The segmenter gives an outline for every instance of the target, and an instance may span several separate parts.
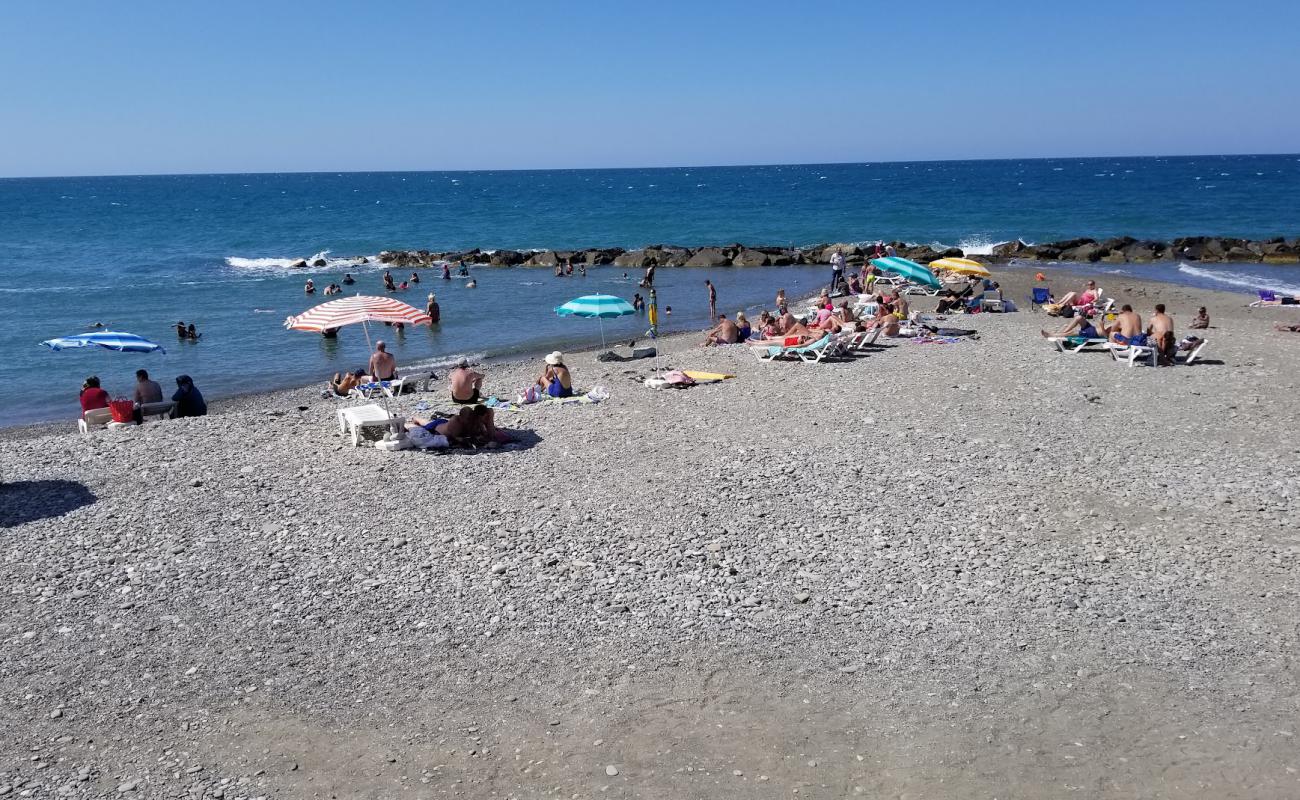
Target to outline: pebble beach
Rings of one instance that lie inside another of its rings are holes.
[[[1199,305],[1213,318],[1200,364],[1130,369],[1103,352],[1059,353],[1038,333],[1063,321],[1027,311],[951,318],[980,337],[950,344],[886,340],[866,355],[819,364],[759,362],[744,345],[702,349],[696,332],[663,339],[659,367],[731,373],[736,378],[676,391],[642,387],[652,362],[597,363],[593,353],[569,354],[576,384],[609,390],[603,403],[526,407],[497,414],[519,443],[504,450],[442,453],[354,448],[338,432],[334,413],[351,401],[322,399],[319,385],[218,401],[209,416],[78,436],[73,422],[0,430],[0,585],[8,598],[0,617],[0,797],[295,798],[670,798],[881,797],[1292,798],[1300,796],[1300,613],[1300,336],[1273,331],[1274,322],[1300,322],[1295,309],[1246,307],[1249,297],[1115,276],[1103,290],[1144,315],[1162,301],[1184,330]],[[540,370],[537,362],[490,364],[485,391],[510,398]],[[396,411],[451,407],[442,385],[390,401]],[[1028,272],[996,276],[1017,300],[1028,295]],[[1084,280],[1054,273],[1055,289]]]

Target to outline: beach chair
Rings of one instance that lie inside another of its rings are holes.
[[[395,398],[403,393],[408,384],[415,388],[417,380],[413,377],[404,376],[388,382],[381,382],[380,390],[390,398]]]
[[[771,361],[784,355],[790,350],[799,346],[799,337],[787,337],[783,340],[788,344],[778,345],[749,345],[750,349],[757,357],[761,361]]]
[[[1041,307],[1046,305],[1051,302],[1051,293],[1049,287],[1033,287],[1031,291],[1030,310],[1034,311]]]
[[[107,426],[112,420],[112,414],[111,409],[107,408],[89,410],[83,413],[82,417],[78,419],[78,429],[81,434],[89,434],[92,429],[103,428]]]
[[[170,416],[174,408],[175,403],[171,401],[163,401],[155,403],[150,403],[142,404],[139,408],[140,415],[143,421],[151,418],[160,419],[164,419]]]
[[[1091,347],[1102,347],[1108,344],[1108,338],[1091,338],[1075,336],[1067,336],[1065,337],[1048,337],[1048,341],[1052,342],[1058,351],[1065,353],[1076,353]]]
[[[1108,342],[1106,346],[1117,363],[1126,363],[1130,367],[1135,367],[1140,361],[1144,361],[1150,366],[1155,367],[1157,363],[1157,354],[1155,348],[1143,345],[1131,345],[1112,343]]]
[[[812,344],[801,347],[791,348],[790,352],[806,363],[818,363],[828,357],[836,355],[840,352],[839,336],[828,333]]]
[[[340,435],[350,435],[353,447],[358,446],[363,432],[368,428],[387,428],[396,432],[400,431],[402,422],[401,418],[395,417],[379,405],[370,404],[346,408],[337,411]]]
[[[1190,365],[1195,362],[1205,347],[1207,343],[1206,339],[1201,338],[1187,350],[1183,349],[1184,342],[1180,341],[1178,349],[1175,353],[1174,359],[1176,364]]]
[[[1249,304],[1252,307],[1257,307],[1262,305],[1265,303],[1271,303],[1276,302],[1278,298],[1276,292],[1269,290],[1257,290],[1258,298],[1259,299]]]

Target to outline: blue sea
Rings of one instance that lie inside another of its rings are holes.
[[[805,245],[819,242],[892,240],[953,245],[984,253],[999,241],[1121,235],[1160,239],[1205,234],[1259,238],[1300,235],[1300,155],[973,161],[594,170],[140,176],[0,180],[0,352],[11,379],[0,382],[0,425],[76,416],[78,390],[86,374],[98,374],[111,394],[130,393],[135,368],[145,367],[169,385],[176,374],[189,373],[209,397],[310,382],[364,363],[367,348],[361,330],[345,330],[337,342],[283,329],[283,320],[326,298],[303,296],[304,273],[286,270],[292,259],[324,257],[330,266],[309,270],[320,287],[350,270],[358,279],[357,290],[380,294],[379,265],[359,266],[351,259],[393,249],[636,247],[652,243]],[[428,290],[437,291],[444,318],[436,330],[383,331],[402,364],[440,364],[459,354],[481,357],[599,344],[595,322],[555,317],[552,307],[579,295],[606,291],[630,298],[636,287],[620,268],[602,266],[583,278],[555,279],[547,270],[475,268],[476,290],[426,271],[423,283],[403,298],[420,307]],[[703,328],[707,313],[706,276],[717,284],[721,311],[769,305],[778,286],[792,295],[816,289],[827,278],[822,267],[660,269],[660,304],[673,306],[667,329]],[[1126,268],[1137,274],[1220,289],[1270,287],[1300,290],[1300,269],[1273,265],[1165,265]],[[39,341],[84,331],[94,322],[154,339],[168,348],[165,354],[133,355],[96,351],[49,352]],[[605,323],[610,340],[641,335],[646,321],[633,317]],[[198,343],[178,342],[172,328],[177,320],[195,323],[204,336]]]

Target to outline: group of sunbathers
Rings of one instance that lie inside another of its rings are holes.
[[[1140,317],[1129,304],[1124,304],[1112,323],[1098,328],[1087,311],[1077,312],[1065,327],[1055,332],[1040,331],[1044,337],[1074,337],[1094,339],[1107,339],[1113,344],[1150,347],[1156,350],[1158,363],[1162,365],[1172,365],[1178,348],[1173,318],[1168,315],[1164,304],[1155,304],[1153,314],[1145,328]],[[1201,307],[1196,318],[1189,327],[1197,329],[1209,328],[1209,317],[1206,307]]]
[[[903,322],[911,312],[909,301],[896,288],[881,291],[874,296],[876,310],[872,316],[859,316],[850,306],[849,301],[843,300],[837,309],[825,292],[818,298],[815,315],[805,319],[796,318],[783,304],[776,315],[764,310],[758,320],[757,334],[748,340],[751,344],[791,346],[791,338],[797,339],[796,345],[810,344],[827,335],[848,331],[870,331],[878,327],[885,336],[898,336]]]

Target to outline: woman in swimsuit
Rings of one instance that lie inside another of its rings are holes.
[[[571,372],[563,362],[563,354],[559,351],[554,351],[545,357],[546,368],[536,381],[536,385],[552,397],[560,398],[573,396]]]

